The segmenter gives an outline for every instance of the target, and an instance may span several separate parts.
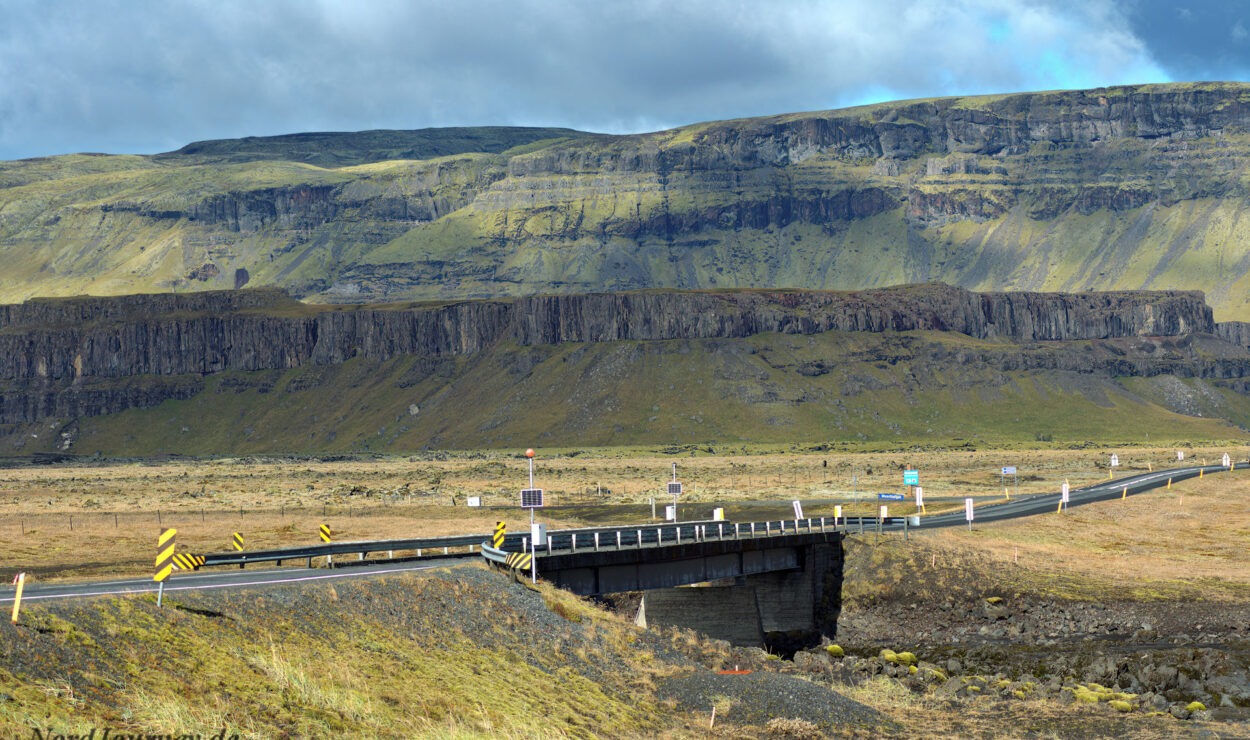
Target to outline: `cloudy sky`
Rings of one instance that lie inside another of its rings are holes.
[[[174,149],[195,140],[314,131],[500,124],[558,126],[613,133],[649,131],[701,121],[840,107],[892,99],[1192,80],[1250,80],[1250,3],[1235,0],[553,0],[0,0],[0,160],[73,152],[152,153]]]

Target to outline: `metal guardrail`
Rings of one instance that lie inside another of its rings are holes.
[[[243,565],[250,563],[273,562],[280,563],[289,560],[310,559],[345,554],[359,554],[362,560],[368,553],[381,552],[417,552],[464,547],[475,548],[490,536],[478,534],[430,538],[342,542],[267,550],[216,553],[204,555],[204,566]]]
[[[674,524],[618,527],[583,530],[562,530],[548,533],[547,543],[536,552],[540,557],[544,555],[618,549],[668,546],[710,541],[738,540],[835,531],[857,526],[864,529],[885,526],[905,525],[905,517],[888,517],[884,520],[873,517],[820,517],[799,519],[781,519],[747,523],[722,521],[691,522]],[[529,551],[529,536],[520,536],[520,551]],[[505,552],[519,543],[505,542]]]
[[[719,521],[688,522],[673,524],[550,531],[547,546],[539,551],[539,555],[568,551],[573,552],[611,547],[652,547],[716,540],[744,539],[826,531],[855,525],[876,527],[882,521],[875,518],[841,518],[824,517],[795,520],[772,520],[764,522],[738,523]],[[344,542],[265,550],[205,554],[203,567],[300,560],[347,554],[358,554],[362,560],[371,552],[415,552],[419,554],[432,550],[468,547],[471,553],[477,547],[486,559],[501,563],[508,552],[529,551],[529,535],[513,533],[505,538],[504,547],[498,550],[490,546],[490,534],[476,534],[431,538]],[[885,520],[884,524],[901,523],[903,518],[894,517]]]
[[[537,556],[626,548],[658,547],[708,541],[748,539],[830,531],[859,532],[908,529],[911,517],[821,517],[798,519],[782,519],[743,523],[708,520],[672,523],[549,531],[546,545],[537,551]],[[414,552],[467,547],[471,553],[476,546],[486,560],[503,564],[508,553],[530,551],[529,535],[522,533],[508,534],[501,549],[491,547],[489,533],[431,538],[345,542],[260,551],[205,554],[204,566],[214,566],[307,559],[344,554],[358,554],[362,561],[369,552]],[[1169,478],[1178,481],[1227,470],[1224,466],[1201,466],[1139,475],[1117,481],[1107,481],[1071,491],[1082,499],[1073,503],[1088,503],[1113,497],[1125,488],[1131,494],[1166,486]],[[918,526],[953,526],[949,521],[964,520],[960,512],[922,518]],[[1059,494],[1042,494],[1031,498],[1056,501]],[[1234,467],[1245,469],[1250,463],[1241,462]]]

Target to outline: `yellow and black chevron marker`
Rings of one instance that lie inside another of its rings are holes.
[[[157,552],[155,560],[155,568],[154,581],[161,583],[169,576],[173,568],[172,560],[174,556],[176,544],[176,528],[167,528],[161,532],[158,538]]]
[[[174,566],[181,570],[197,570],[204,564],[205,560],[204,556],[187,553],[177,553],[172,558]]]
[[[492,541],[492,544],[495,549],[502,549],[506,533],[506,523],[500,520],[496,525]]]
[[[329,524],[322,524],[320,527],[320,537],[323,542],[327,543],[331,543],[331,530]]]
[[[532,555],[529,553],[509,553],[506,558],[506,563],[509,567],[514,569],[523,570],[531,567],[532,561]]]
[[[235,551],[242,551],[244,548],[244,539],[242,534],[238,532],[234,532],[232,535],[232,544]]]

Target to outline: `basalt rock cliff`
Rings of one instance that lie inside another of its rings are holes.
[[[154,157],[77,156],[0,163],[0,248],[6,256],[0,298],[279,286],[300,297],[330,303],[475,298],[633,290],[740,288],[846,290],[938,281],[978,291],[1202,290],[1220,320],[1250,320],[1250,227],[1243,173],[1250,164],[1250,84],[1202,83],[908,101],[856,108],[699,124],[650,134],[611,137],[550,129],[486,129],[305,135],[201,143]]]
[[[744,404],[765,407],[797,392],[797,402],[834,390],[842,397],[873,391],[924,395],[952,385],[938,374],[967,375],[953,385],[972,389],[991,373],[997,383],[1014,373],[1066,373],[1110,383],[1122,378],[1200,379],[1241,395],[1250,372],[1250,358],[1238,327],[1220,328],[1199,292],[975,293],[941,283],[854,292],[760,290],[552,295],[508,299],[353,306],[308,306],[275,289],[42,300],[0,307],[0,423],[26,447],[25,430],[47,424],[60,432],[65,450],[73,447],[78,425],[92,418],[254,390],[253,405],[307,404],[311,416],[330,414],[337,383],[373,387],[370,403],[380,415],[401,419],[421,408],[470,406],[487,417],[502,414],[514,390],[508,383],[550,383],[568,406],[596,406],[577,394],[590,392],[627,406],[631,383],[646,377],[647,366],[702,346],[708,362],[697,360],[682,376],[683,385],[728,384]],[[909,367],[903,381],[845,370],[857,366]],[[810,338],[806,345],[777,358],[770,337]],[[497,365],[510,381],[481,388],[473,373]],[[586,364],[573,382],[543,378],[578,364]],[[545,433],[567,436],[577,431],[556,421]],[[774,370],[785,373],[787,387],[768,383]],[[684,395],[691,389],[672,387],[660,396]],[[461,430],[468,447],[476,432]]]

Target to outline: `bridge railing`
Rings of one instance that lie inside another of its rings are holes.
[[[762,522],[703,521],[584,530],[561,530],[548,533],[547,542],[538,548],[537,555],[618,549],[667,546],[721,540],[736,540],[844,530],[855,527],[900,526],[906,523],[904,517],[888,517],[884,519],[873,517],[820,517],[814,518],[769,520]],[[530,552],[530,537],[522,535],[518,544],[514,539],[504,545],[515,547],[519,544],[522,551]]]

